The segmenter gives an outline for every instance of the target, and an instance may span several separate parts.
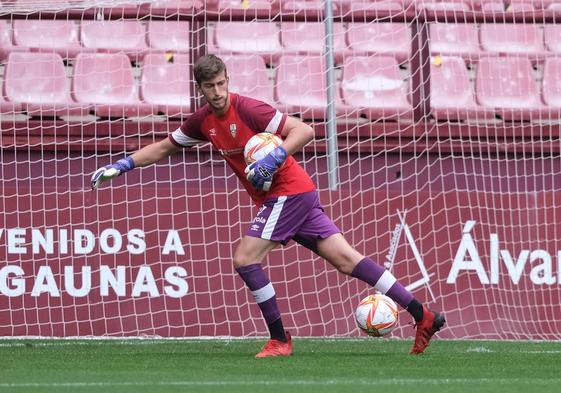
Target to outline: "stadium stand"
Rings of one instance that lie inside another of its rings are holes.
[[[548,114],[551,119],[559,119],[561,115],[561,58],[556,57],[546,58],[544,67],[542,91],[543,99],[548,108]]]
[[[119,20],[117,21],[84,21],[81,25],[81,41],[84,47],[92,49],[97,52],[108,53],[125,53],[133,60],[138,60],[145,54],[148,49],[146,41],[146,26],[139,21],[131,20]]]
[[[225,56],[223,59],[228,69],[230,80],[230,89],[235,92],[255,98],[274,105],[274,90],[273,81],[270,80],[265,62],[261,56],[255,55],[233,55],[231,56]]]
[[[14,39],[15,45],[37,51],[52,51],[57,53],[64,58],[75,58],[77,54],[88,49],[82,46],[79,41],[78,26],[75,21],[69,20],[22,20],[13,20]]]
[[[281,24],[281,38],[283,49],[283,53],[287,54],[310,55],[322,55],[325,42],[325,27],[322,23],[304,22],[287,22]],[[348,50],[345,37],[345,29],[343,23],[335,23],[333,27],[333,46],[335,54],[335,59],[338,63],[342,61],[343,57]]]
[[[478,102],[483,106],[494,110],[502,119],[510,121],[517,120],[529,121],[538,119],[547,113],[541,101],[537,83],[534,78],[532,65],[529,59],[518,57],[496,57],[490,56],[481,58],[478,64],[476,79],[476,92]]]
[[[431,101],[432,114],[435,119],[443,121],[474,120],[489,120],[494,118],[494,110],[480,107],[476,102],[474,95],[474,88],[470,80],[469,73],[463,58],[451,56],[443,56],[439,58],[434,58],[431,64]]]
[[[323,70],[325,66],[322,56],[302,56],[282,55],[279,61],[276,78],[275,91],[279,109],[286,111],[288,113],[297,114],[306,119],[326,119],[327,103],[326,80]],[[345,109],[340,97],[337,93],[336,104],[336,108],[340,114]]]
[[[93,105],[95,113],[102,117],[130,117],[145,116],[153,113],[153,106],[149,104],[143,104],[139,99],[137,86],[133,74],[132,66],[128,57],[124,53],[108,54],[97,53],[93,54],[84,53],[77,55],[73,77],[73,93],[77,102]]]
[[[408,25],[400,23],[378,23],[374,24],[368,23],[353,23],[348,26],[347,32],[347,36],[349,47],[355,55],[370,54],[395,56],[399,62],[404,62],[409,58],[411,51],[411,32]]]
[[[480,39],[483,50],[489,53],[513,56],[521,56],[535,60],[543,60],[546,54],[544,44],[543,31],[538,25],[532,24],[521,24],[517,25],[509,24],[482,24],[480,27]]]
[[[157,50],[175,52],[188,53],[190,49],[190,23],[181,21],[157,21],[151,20],[148,24],[148,30],[147,34],[148,44],[151,51]]]
[[[478,33],[478,29],[475,24],[453,23],[431,23],[429,28],[430,30],[430,50],[432,54],[451,55],[456,55],[461,56],[465,59],[473,60],[478,58],[480,54],[480,49]]]
[[[544,25],[544,39],[547,50],[556,54],[561,54],[561,25],[549,24]]]
[[[13,52],[8,56],[5,75],[5,88],[7,97],[10,101],[22,104],[22,108],[30,115],[40,114],[44,116],[82,116],[88,114],[89,106],[83,103],[79,104],[72,101],[70,93],[70,82],[67,77],[62,57],[56,53],[43,53]]]
[[[214,32],[214,43],[219,54],[258,54],[264,57],[267,64],[276,62],[282,52],[282,48],[280,38],[280,28],[276,23],[268,22],[252,22],[219,22],[215,25]]]
[[[371,119],[394,119],[407,120],[411,118],[412,109],[407,97],[407,88],[402,79],[396,58],[387,56],[354,56],[356,57],[346,57],[343,68],[342,93],[344,102],[352,108]]]
[[[191,112],[191,80],[189,72],[189,55],[185,54],[176,54],[150,53],[145,56],[142,67],[141,86],[141,97],[145,103],[153,105],[152,114],[162,113],[170,117],[180,117]]]
[[[10,52],[17,51],[24,51],[28,48],[20,47],[16,47],[13,43],[13,34],[12,25],[10,21],[6,20],[0,20],[0,61],[6,59]]]

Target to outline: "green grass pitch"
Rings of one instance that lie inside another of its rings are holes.
[[[253,357],[265,340],[51,340],[0,340],[0,392],[295,392],[471,392],[561,392],[561,342],[469,341],[435,340],[423,355],[413,356],[408,354],[411,344],[411,340],[363,339],[314,339],[294,338],[294,356],[289,358],[257,359]]]

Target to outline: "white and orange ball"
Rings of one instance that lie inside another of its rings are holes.
[[[398,325],[398,308],[394,301],[390,298],[382,294],[376,294],[370,295],[362,300],[357,307],[355,313],[356,321],[359,328],[367,334],[371,336],[379,337],[387,335]]]
[[[255,135],[249,139],[245,146],[244,151],[244,157],[247,165],[251,164],[262,159],[274,149],[282,144],[282,139],[275,135],[267,132],[263,132]]]

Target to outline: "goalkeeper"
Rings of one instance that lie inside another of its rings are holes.
[[[184,148],[209,141],[221,154],[238,177],[259,209],[247,232],[242,238],[233,256],[234,267],[253,295],[268,326],[270,338],[256,357],[287,356],[293,354],[290,334],[284,329],[273,286],[260,263],[269,252],[280,244],[285,245],[292,239],[325,259],[342,273],[358,278],[391,298],[409,312],[415,320],[416,334],[411,354],[423,353],[433,335],[444,326],[445,320],[442,314],[430,310],[419,302],[390,272],[353,248],[342,235],[340,230],[324,212],[313,181],[292,156],[313,139],[315,133],[311,127],[295,118],[287,116],[265,103],[227,91],[229,80],[225,63],[214,54],[199,58],[194,67],[194,75],[198,90],[208,102],[165,139],[147,146],[129,156],[96,171],[91,178],[92,189],[97,189],[101,183],[136,168],[150,165]],[[264,158],[246,167],[243,152],[246,142],[258,132],[268,132],[281,135],[283,143]]]

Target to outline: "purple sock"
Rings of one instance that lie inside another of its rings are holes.
[[[369,284],[382,293],[389,297],[401,306],[406,309],[408,304],[414,299],[413,295],[399,283],[395,277],[388,271],[381,266],[377,264],[369,258],[367,256],[357,264],[350,275],[361,280]]]
[[[237,268],[236,270],[249,289],[251,290],[267,324],[271,324],[280,318],[280,312],[277,303],[274,289],[270,281],[260,264],[256,264],[248,265]]]

